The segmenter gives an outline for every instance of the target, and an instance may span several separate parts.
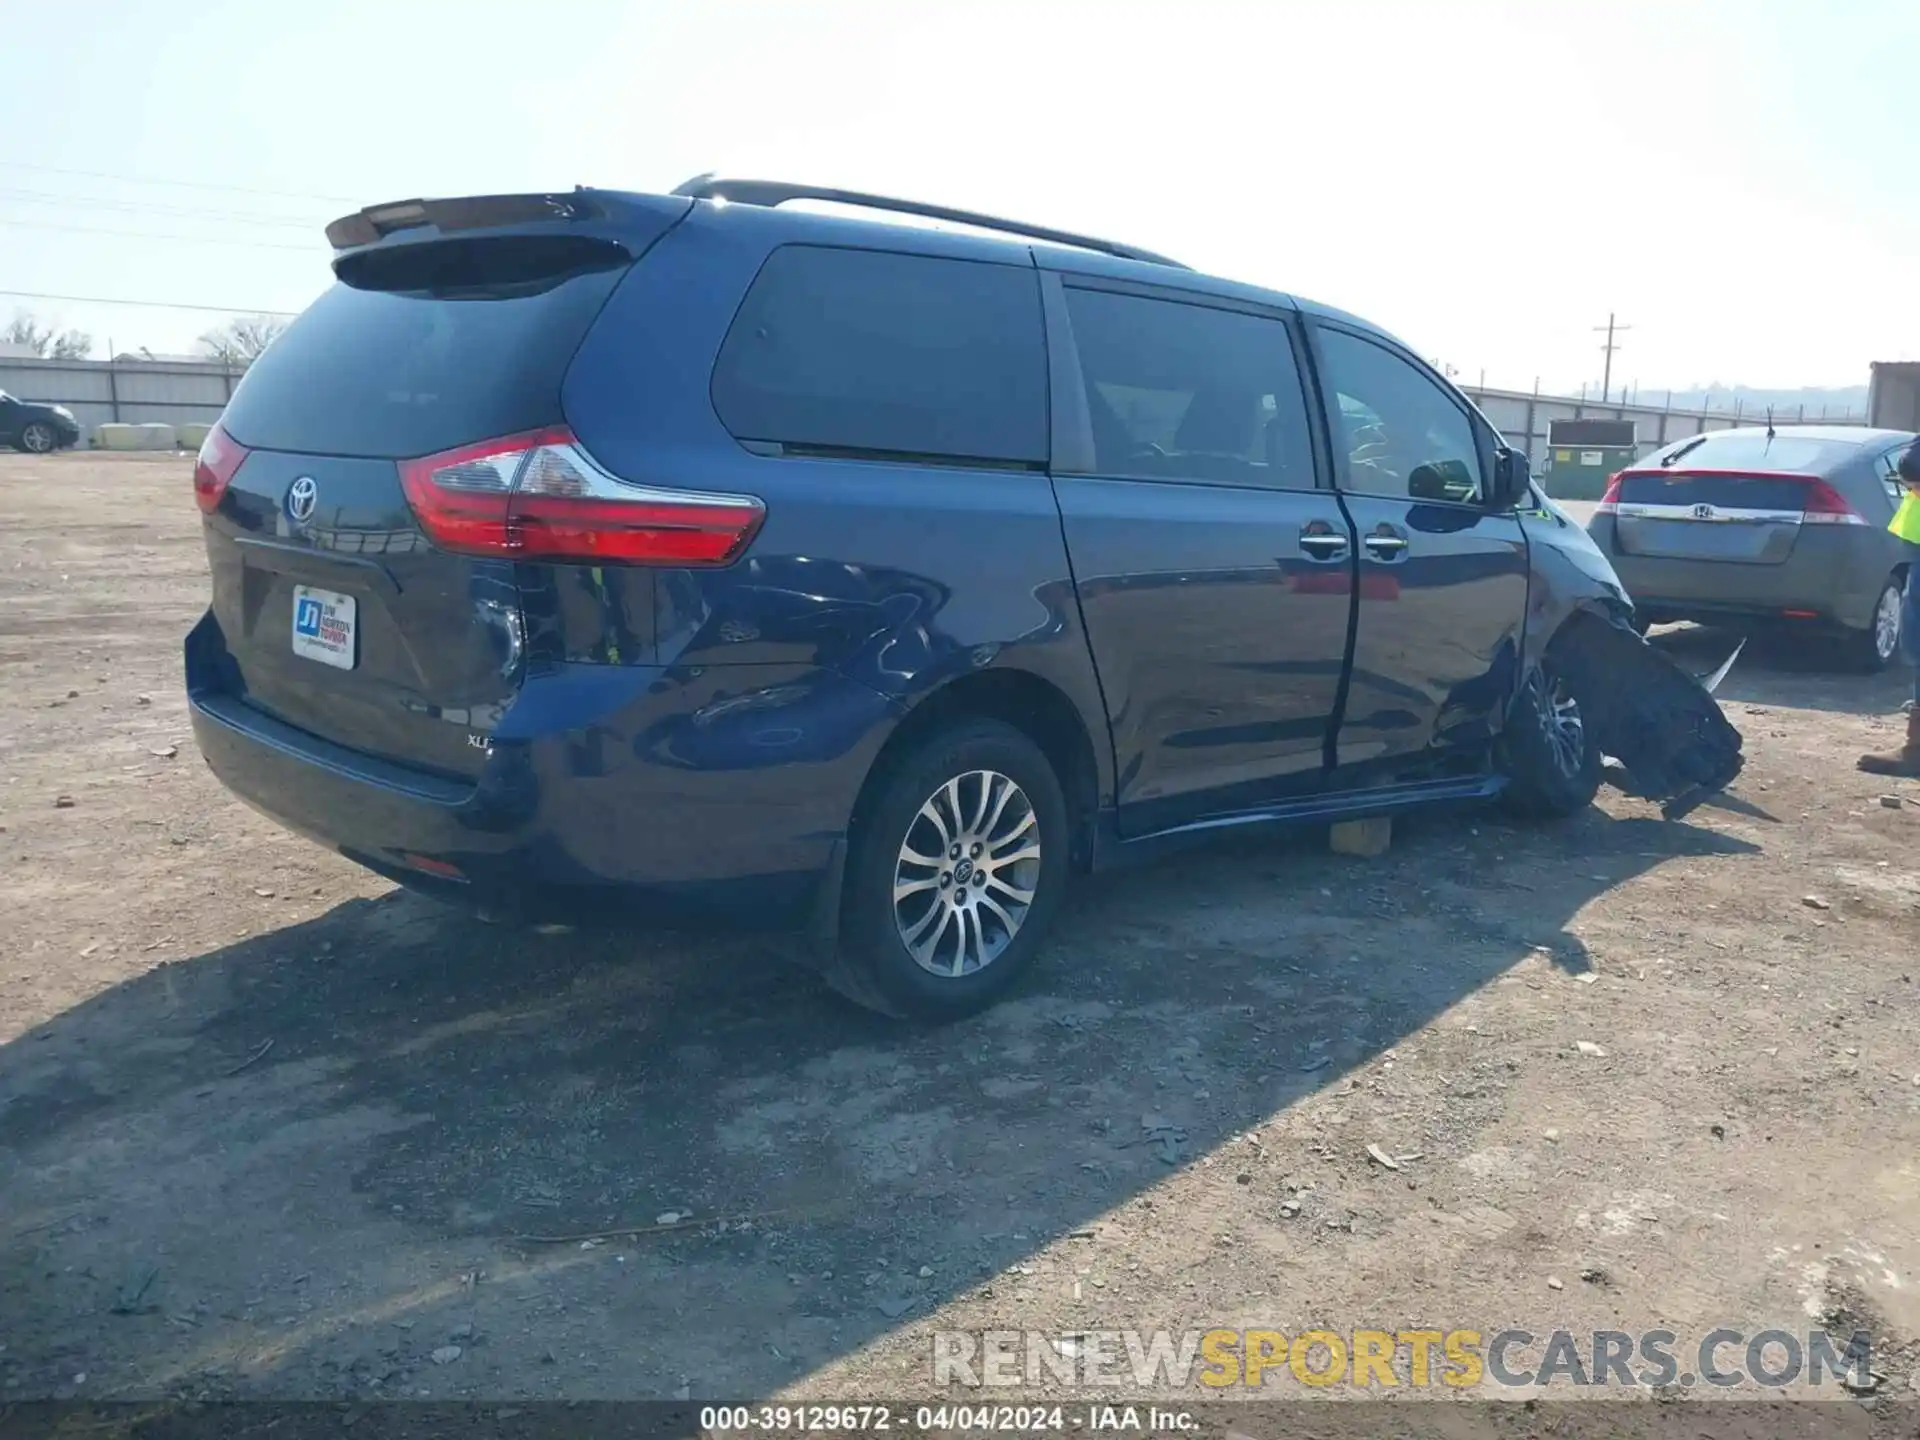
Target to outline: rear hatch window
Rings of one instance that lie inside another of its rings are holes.
[[[1777,435],[1770,440],[1763,431],[1729,431],[1695,438],[1668,452],[1669,464],[1662,466],[1655,460],[1648,468],[1807,474],[1820,473],[1843,461],[1857,449],[1855,443],[1802,435]]]
[[[341,278],[246,372],[222,418],[223,428],[248,448],[355,457],[411,457],[558,422],[561,383],[572,356],[630,261],[623,248],[590,238],[513,236],[469,239],[367,252],[343,261]]]

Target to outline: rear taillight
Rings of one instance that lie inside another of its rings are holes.
[[[197,455],[193,478],[196,503],[205,514],[216,510],[230,482],[250,452],[235,441],[217,422],[209,431]]]
[[[1616,472],[1610,476],[1603,494],[1596,508],[1596,513],[1617,514],[1624,472]]]
[[[1802,518],[1802,523],[1863,526],[1868,523],[1828,481],[1812,477],[1804,477],[1803,482],[1806,489]]]
[[[400,464],[403,487],[413,511],[430,540],[440,549],[479,556],[599,564],[714,566],[728,564],[747,548],[764,519],[764,505],[754,497],[674,491],[631,484],[611,477],[594,462],[567,427],[556,427],[469,445]]]

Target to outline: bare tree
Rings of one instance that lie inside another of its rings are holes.
[[[0,340],[26,348],[39,357],[45,355],[54,335],[51,328],[41,327],[30,312],[22,310],[15,312],[13,319],[0,334]]]
[[[32,314],[23,310],[16,312],[12,320],[0,333],[0,340],[27,348],[36,356],[58,359],[84,359],[90,355],[93,343],[91,335],[73,329],[58,334],[49,326],[42,326]]]
[[[205,332],[199,339],[200,346],[211,356],[229,365],[243,366],[255,359],[286,330],[286,322],[271,315],[241,316],[219,328]]]

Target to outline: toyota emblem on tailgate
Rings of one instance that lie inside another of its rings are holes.
[[[297,523],[304,523],[313,515],[317,501],[317,484],[311,476],[300,476],[293,481],[287,493],[285,505],[289,517]]]

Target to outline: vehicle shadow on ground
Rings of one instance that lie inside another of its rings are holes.
[[[0,1306],[9,1318],[8,1398],[59,1393],[89,1369],[88,1394],[528,1396],[760,1395],[890,1336],[995,1276],[1151,1204],[1155,1185],[1373,1062],[1525,959],[1577,974],[1593,962],[1567,922],[1597,894],[1679,856],[1737,858],[1756,849],[1709,826],[1593,811],[1558,827],[1516,828],[1486,811],[1400,822],[1393,851],[1373,862],[1328,855],[1319,836],[1247,837],[1083,885],[1064,913],[1039,973],[994,1012],[941,1030],[910,1030],[847,1007],[762,939],[523,934],[480,925],[400,892],[157,969],[73,1009],[0,1050]],[[1445,1155],[1472,1106],[1498,1106],[1505,1073],[1481,1059],[1395,1143]],[[531,1239],[654,1225],[670,1211],[717,1223],[592,1244]],[[1222,1182],[1277,1227],[1283,1195],[1234,1190]]]
[[[1682,624],[1653,631],[1649,641],[1691,673],[1707,676],[1745,639],[1739,660],[1715,693],[1723,701],[1754,705],[1774,705],[1852,715],[1883,715],[1895,712],[1912,693],[1912,672],[1901,660],[1877,675],[1848,669],[1832,643],[1765,632]]]

